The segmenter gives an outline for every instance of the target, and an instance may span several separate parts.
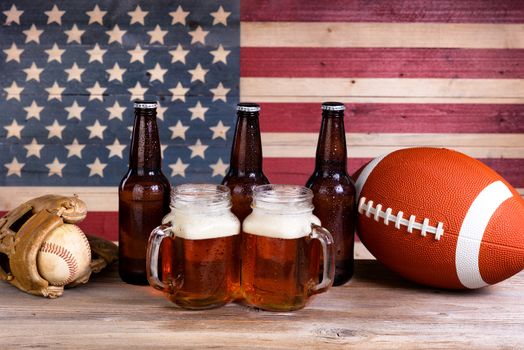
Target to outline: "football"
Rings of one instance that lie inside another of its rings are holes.
[[[474,289],[497,283],[521,271],[524,267],[524,202],[519,193],[496,172],[479,161],[456,151],[436,148],[411,148],[396,151],[374,159],[356,173],[358,220],[358,234],[364,245],[380,262],[407,279],[433,287],[456,289]]]

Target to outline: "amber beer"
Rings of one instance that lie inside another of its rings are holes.
[[[179,306],[189,309],[206,309],[221,306],[231,301],[240,291],[240,262],[238,256],[240,245],[240,222],[231,212],[230,190],[226,187],[219,185],[198,185],[190,184],[177,186],[173,189],[172,210],[164,219],[165,224],[157,228],[152,232],[148,248],[148,279],[152,286],[167,293],[167,298]],[[170,240],[173,248],[169,257],[161,256],[170,263],[160,265],[162,271],[158,271],[159,246],[165,237]]]
[[[347,171],[347,155],[344,125],[344,104],[336,102],[327,102],[322,104],[322,122],[317,146],[315,168],[314,172],[306,184],[314,193],[313,203],[315,208],[314,213],[321,221],[324,227],[329,230],[334,239],[336,248],[335,265],[336,263],[334,286],[342,285],[351,279],[353,273],[354,257],[354,235],[356,215],[355,206],[355,188],[354,183]]]
[[[326,291],[332,284],[334,267],[332,238],[328,231],[319,226],[321,221],[312,214],[313,207],[311,201],[313,193],[305,187],[288,185],[265,185],[254,188],[253,212],[244,220],[242,238],[242,279],[241,284],[243,296],[247,304],[266,310],[277,311],[286,311],[299,309],[305,306],[310,296]],[[318,284],[319,251],[312,246],[314,240],[322,241],[324,260],[322,281]]]
[[[233,206],[232,211],[239,219],[241,223],[251,211],[252,192],[255,186],[270,183],[262,171],[262,151],[259,121],[260,105],[253,103],[239,103],[237,106],[237,120],[231,155],[229,171],[221,183],[227,186],[231,189]]]
[[[162,219],[169,212],[170,192],[170,183],[161,171],[161,157],[159,136],[156,120],[156,111],[157,103],[153,101],[136,101],[134,105],[135,109],[135,117],[131,143],[129,167],[119,186],[119,275],[123,281],[133,284],[147,284],[146,263],[146,252],[149,235],[152,229],[159,225]],[[165,249],[170,249],[166,245]]]

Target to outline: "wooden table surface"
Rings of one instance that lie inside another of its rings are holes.
[[[93,277],[87,285],[64,291],[64,297],[51,300],[25,294],[4,282],[0,283],[0,349],[23,348],[112,348],[231,348],[295,349],[300,348],[338,349],[351,347],[370,348],[519,348],[524,348],[524,272],[498,285],[475,291],[452,292],[420,287],[401,279],[373,260],[357,260],[355,276],[349,283],[318,296],[303,310],[289,313],[275,313],[259,311],[235,304],[208,311],[187,311],[177,308],[153,288],[128,285],[120,281],[115,266]]]

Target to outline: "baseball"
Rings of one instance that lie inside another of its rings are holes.
[[[91,250],[86,236],[78,226],[71,224],[64,224],[51,232],[41,246],[37,258],[37,264],[38,270],[41,276],[48,281],[50,285],[57,286],[65,286],[84,274],[89,267],[91,259]]]

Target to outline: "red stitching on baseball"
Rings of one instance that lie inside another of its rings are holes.
[[[67,249],[54,243],[50,242],[44,241],[41,247],[40,251],[46,253],[54,254],[63,259],[66,263],[69,271],[69,275],[67,279],[59,285],[66,285],[71,282],[72,282],[75,276],[78,271],[78,264],[72,253]]]
[[[89,242],[89,241],[84,233],[78,226],[74,225],[74,227],[80,235],[81,236],[86,248],[88,253],[89,253],[89,258],[88,256],[89,263],[91,260],[91,248]]]

